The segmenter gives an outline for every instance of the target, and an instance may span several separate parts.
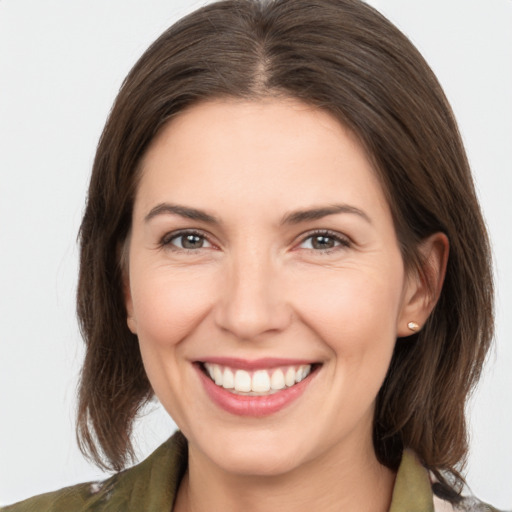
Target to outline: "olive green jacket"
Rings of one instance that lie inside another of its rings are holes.
[[[179,484],[187,465],[187,442],[181,433],[177,432],[143,462],[102,482],[80,484],[38,496],[10,506],[0,508],[1,512],[171,512]],[[491,512],[496,510],[472,499],[465,500],[455,509],[447,503],[433,496],[429,474],[412,452],[405,450],[397,476],[390,512],[440,512],[451,511]]]

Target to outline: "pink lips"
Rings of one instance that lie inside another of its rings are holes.
[[[235,394],[215,384],[203,371],[200,364],[195,364],[196,369],[207,394],[214,403],[227,412],[240,416],[261,417],[273,414],[289,405],[301,396],[317,372],[313,372],[307,378],[291,387],[269,395],[259,396],[252,396]],[[282,366],[310,364],[312,361],[268,358],[249,361],[240,359],[226,358],[208,358],[207,362],[249,371],[264,368],[270,369]]]

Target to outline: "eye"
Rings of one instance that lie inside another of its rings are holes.
[[[183,231],[178,233],[171,233],[165,236],[161,241],[162,246],[170,246],[170,248],[180,250],[194,250],[213,247],[203,234],[193,231]]]
[[[329,251],[340,247],[347,247],[351,244],[348,239],[338,234],[327,231],[320,231],[308,235],[308,236],[303,239],[299,246],[300,248],[318,251]]]

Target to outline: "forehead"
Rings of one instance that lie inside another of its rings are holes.
[[[367,203],[367,208],[388,209],[382,189],[365,151],[354,134],[329,113],[296,100],[288,99],[266,99],[259,101],[216,100],[198,104],[188,109],[164,126],[152,143],[142,162],[142,173],[136,204],[147,209],[155,202],[172,200],[202,207],[206,205],[245,207],[251,205],[272,207],[277,214],[281,209],[297,208],[319,203],[336,203],[349,199],[353,203]]]

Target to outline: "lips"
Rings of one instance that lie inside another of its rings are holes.
[[[227,412],[237,415],[259,417],[275,413],[295,401],[305,390],[316,374],[320,364],[307,361],[290,361],[271,359],[252,361],[217,358],[195,363],[195,366],[204,387],[211,400]]]

